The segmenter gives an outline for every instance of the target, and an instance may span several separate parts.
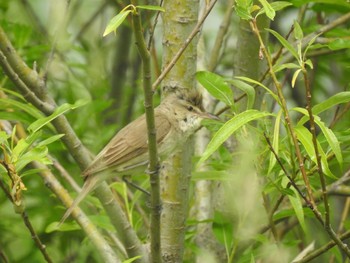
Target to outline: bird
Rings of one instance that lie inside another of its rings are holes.
[[[98,184],[112,176],[140,174],[144,171],[149,161],[147,124],[145,114],[139,117],[120,130],[98,154],[88,167],[84,170],[82,174],[84,181],[82,189],[72,204],[66,211],[59,223],[59,227],[69,217],[72,212],[87,195],[95,189]],[[201,105],[201,96],[198,92],[185,96],[174,93],[170,93],[154,111],[157,149],[159,159],[162,160],[169,156],[184,144],[190,135],[200,128],[202,119],[208,119],[219,120],[218,117],[205,111]]]

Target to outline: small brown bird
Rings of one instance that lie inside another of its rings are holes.
[[[85,197],[89,193],[101,182],[111,176],[120,175],[142,173],[149,161],[148,152],[148,138],[145,114],[144,114],[120,130],[95,158],[91,164],[83,173],[85,182],[81,191],[77,197],[61,219],[59,226],[66,220],[74,209]],[[165,98],[161,104],[154,109],[157,146],[158,153],[160,160],[164,159],[185,143],[189,136],[195,132],[200,127],[202,119],[218,119],[216,116],[204,111],[201,106],[201,98],[197,95],[187,99],[171,94]]]

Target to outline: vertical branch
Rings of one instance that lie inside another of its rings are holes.
[[[142,60],[143,76],[143,85],[145,102],[144,102],[148,134],[149,166],[148,168],[150,176],[151,194],[151,229],[150,233],[151,237],[151,262],[158,263],[156,262],[161,262],[161,255],[160,251],[161,246],[160,241],[160,209],[161,207],[159,179],[159,166],[157,154],[156,134],[153,103],[153,95],[151,79],[151,71],[150,54],[147,48],[143,35],[140,15],[135,11],[132,16],[134,33],[138,49]]]
[[[250,23],[251,28],[256,35],[258,39],[260,44],[260,48],[264,55],[267,60],[270,75],[276,88],[278,97],[279,97],[287,126],[290,134],[292,138],[294,148],[296,153],[299,166],[308,194],[308,198],[315,209],[316,205],[313,198],[312,191],[308,177],[304,166],[304,162],[296,135],[289,114],[286,101],[283,94],[281,85],[273,71],[273,66],[271,57],[268,53],[265,46],[254,18]]]
[[[31,103],[45,114],[49,115],[56,109],[56,105],[51,96],[48,94],[45,83],[38,73],[28,67],[13,47],[2,28],[0,26],[0,65],[19,91],[23,94],[27,101]],[[108,215],[111,219],[111,222],[119,234],[120,238],[125,246],[130,257],[138,255],[146,256],[146,252],[137,236],[135,231],[131,227],[118,203],[115,200],[113,194],[106,183],[102,182],[96,189],[95,194],[101,202]],[[72,127],[64,115],[61,115],[51,122],[59,134],[66,134],[61,139],[68,151],[82,170],[87,168],[91,161],[90,155],[74,131]],[[79,220],[79,213],[73,211],[72,216],[82,225]],[[67,207],[71,204],[71,200],[63,202]],[[103,254],[105,250],[98,251]]]
[[[308,194],[308,198],[304,198],[305,201],[314,214],[317,219],[321,222],[325,229],[328,234],[342,251],[350,258],[350,250],[346,244],[342,242],[332,228],[329,223],[325,224],[319,211],[318,210],[313,197],[312,192],[311,186],[305,170],[304,163],[301,152],[295,132],[292,124],[290,118],[286,102],[282,92],[282,88],[273,70],[273,66],[271,56],[267,51],[265,47],[264,43],[260,35],[255,18],[250,23],[253,31],[258,38],[259,42],[261,46],[260,48],[267,60],[270,74],[277,91],[277,94],[280,100],[282,109],[284,113],[287,126],[290,134],[292,138],[293,143],[296,153],[299,165],[299,168],[302,174],[305,185],[307,189]],[[327,195],[324,189],[323,191],[323,195]],[[310,118],[311,120],[312,112]]]
[[[304,69],[303,72],[305,86],[306,92],[306,99],[307,105],[306,107],[309,114],[310,124],[310,129],[312,136],[312,140],[315,152],[318,172],[321,184],[323,199],[324,204],[325,208],[325,227],[329,227],[330,225],[329,205],[325,178],[323,171],[321,160],[321,156],[318,148],[316,130],[314,118],[312,111],[311,98],[312,98],[310,84],[308,77],[308,75],[306,69]]]

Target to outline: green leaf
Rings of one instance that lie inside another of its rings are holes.
[[[306,47],[305,48],[303,55],[304,61],[306,56],[306,55],[308,51],[316,40],[322,33],[320,33],[316,35],[308,42]]]
[[[247,97],[247,109],[249,109],[253,108],[254,103],[255,99],[255,91],[254,87],[244,82],[237,79],[238,80],[228,80],[226,81],[230,83],[241,90],[246,93]]]
[[[58,140],[62,137],[66,135],[64,134],[60,134],[52,136],[47,139],[40,142],[36,145],[36,147],[40,147],[48,145],[52,143],[57,140]]]
[[[249,10],[239,6],[236,6],[235,9],[237,14],[241,19],[245,20],[249,20],[253,19],[253,18],[250,13]]]
[[[335,50],[346,49],[344,48],[349,49],[350,47],[350,40],[348,39],[338,38],[334,40],[329,43],[328,46],[331,50]]]
[[[275,15],[275,11],[271,6],[266,0],[259,0],[259,1],[262,5],[266,13],[267,17],[271,19],[272,20],[274,20]]]
[[[295,39],[300,40],[304,39],[303,38],[303,32],[298,22],[295,19],[294,24],[294,35]]]
[[[290,69],[299,69],[300,67],[300,66],[294,63],[286,63],[281,65],[275,64],[273,67],[274,72],[276,73],[282,70],[287,68]]]
[[[111,33],[111,32],[115,32],[117,28],[121,25],[128,15],[128,14],[132,12],[132,10],[122,10],[122,11],[111,19],[106,28],[103,34],[103,38],[104,37]]]
[[[326,100],[316,105],[312,108],[313,113],[316,115],[330,108],[339,104],[346,103],[350,101],[350,92],[348,91],[346,92],[342,92],[338,93]]]
[[[251,0],[236,0],[235,3],[235,9],[238,16],[242,19],[246,20],[250,20],[254,17],[251,16],[251,10],[253,5],[253,1]]]
[[[277,114],[275,121],[274,131],[273,136],[272,146],[277,155],[278,155],[279,151],[279,144],[280,130],[280,126],[282,114],[282,110],[280,110]],[[271,152],[270,155],[269,161],[268,174],[270,174],[273,168],[276,163],[276,158],[273,152]]]
[[[273,114],[267,112],[263,112],[255,110],[248,110],[235,116],[230,120],[225,123],[214,135],[212,139],[209,143],[205,151],[198,162],[197,166],[204,161],[209,158],[209,156],[213,154],[221,145],[223,143],[236,131],[244,125],[248,123],[253,120],[258,119],[263,117],[272,116]]]
[[[143,256],[137,256],[130,258],[122,262],[125,263],[131,263],[142,257]]]
[[[7,143],[7,141],[10,137],[10,135],[9,135],[5,132],[4,131],[0,131],[0,145],[4,145],[3,144]]]
[[[292,83],[291,81],[292,88],[294,88],[296,80],[299,74],[299,73],[303,70],[299,69],[295,71],[292,78]]]
[[[313,162],[317,165],[317,161],[316,159],[314,146],[312,142],[312,135],[308,129],[307,129],[303,126],[298,126],[294,128],[298,139],[304,147],[308,155]],[[328,164],[327,157],[318,141],[317,140],[317,145],[319,153],[321,156],[321,163],[324,174],[331,178],[336,179],[337,179],[330,170]]]
[[[305,217],[304,214],[303,205],[298,193],[294,187],[292,189],[294,193],[294,195],[288,195],[288,197],[294,210],[296,216],[304,232],[306,233]]]
[[[52,164],[52,163],[47,157],[48,151],[47,147],[36,147],[38,148],[34,148],[29,151],[25,153],[15,162],[16,170],[18,172],[19,172],[28,164],[33,161],[37,161],[44,164]]]
[[[19,140],[14,148],[13,147],[12,154],[12,162],[16,162],[20,157],[28,148],[30,144],[24,139],[23,138]]]
[[[315,122],[321,130],[325,137],[339,164],[341,168],[342,166],[343,162],[342,151],[341,153],[340,143],[338,139],[331,129],[328,128],[325,123],[321,121],[320,117],[316,115],[314,115],[314,120]],[[306,109],[301,108],[297,107],[292,109],[302,113],[303,114],[309,119],[309,115]],[[298,125],[299,127],[305,123],[299,120]]]
[[[87,102],[87,100],[78,100],[74,105],[66,103],[56,108],[55,112],[49,116],[48,117],[44,117],[39,119],[33,123],[28,127],[28,131],[32,133],[34,133],[41,129],[44,126],[49,123],[56,118],[61,115],[70,110],[72,110],[82,106],[86,104]]]
[[[214,97],[228,105],[231,106],[233,105],[233,93],[231,89],[227,84],[223,78],[217,74],[206,71],[200,71],[196,73],[196,77],[200,84]]]
[[[309,69],[313,69],[313,64],[311,60],[309,59],[308,59],[303,63],[309,66],[311,68]]]
[[[283,9],[287,7],[292,5],[292,3],[284,1],[277,1],[270,3],[271,7],[276,11],[282,10]]]
[[[272,91],[264,85],[261,83],[257,81],[247,77],[234,77],[237,79],[243,80],[247,82],[252,83],[261,87],[265,89],[275,100],[278,104],[281,104],[279,99],[277,95]]]
[[[283,9],[288,6],[291,6],[292,4],[288,2],[282,1],[278,1],[270,3],[271,8],[275,11],[278,11]],[[262,14],[265,13],[265,8],[263,7],[258,13],[256,16],[257,17]]]
[[[156,11],[165,12],[165,9],[163,7],[151,5],[139,5],[135,7],[138,9],[151,10]]]
[[[27,113],[36,118],[41,118],[43,115],[35,108],[30,104],[21,102],[7,98],[6,99],[0,98],[0,109],[8,110],[8,109],[12,107],[15,109],[22,110]]]
[[[296,49],[283,37],[280,34],[273,30],[266,28],[267,31],[274,35],[285,48],[296,58],[300,65],[300,61],[298,53]]]

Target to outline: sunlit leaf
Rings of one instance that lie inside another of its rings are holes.
[[[275,119],[275,123],[273,137],[272,146],[276,154],[278,155],[279,151],[279,145],[280,131],[280,127],[282,114],[282,110],[280,110],[277,114],[276,118]],[[271,152],[270,155],[269,161],[268,174],[270,174],[273,168],[276,163],[276,158],[273,152]]]
[[[294,56],[299,63],[300,63],[300,61],[298,53],[296,49],[283,37],[280,34],[273,30],[266,28],[267,31],[274,35],[285,48]]]
[[[139,5],[135,7],[138,9],[151,10],[156,11],[165,12],[165,9],[163,7],[151,5]]]
[[[205,151],[202,155],[197,165],[203,162],[211,156],[232,134],[244,125],[250,122],[250,121],[258,119],[263,117],[272,116],[273,114],[267,112],[263,112],[255,110],[247,110],[235,116],[230,120],[225,123],[214,135],[212,139],[209,143]]]
[[[299,69],[295,71],[292,78],[292,83],[291,81],[292,88],[294,88],[296,80],[298,76],[301,71],[301,69]]]
[[[61,115],[67,112],[67,111],[75,109],[84,105],[87,103],[87,100],[79,100],[74,104],[70,104],[66,103],[58,107],[57,108],[54,113],[47,117],[44,117],[39,119],[33,123],[28,127],[28,131],[32,133],[34,133],[41,129],[44,126],[49,123],[56,118]]]
[[[16,171],[19,172],[28,164],[33,161],[37,161],[44,164],[52,164],[52,163],[47,157],[48,151],[47,147],[38,147],[30,150],[25,153],[19,158],[15,164],[16,168]]]
[[[322,102],[316,105],[312,108],[313,113],[317,115],[318,114],[330,108],[339,104],[346,103],[350,101],[350,92],[348,91],[346,92],[342,92],[338,93]]]
[[[300,40],[304,39],[303,38],[303,32],[298,22],[295,19],[294,24],[294,35],[295,39]]]
[[[277,65],[279,64],[274,65],[273,68],[274,72],[276,73],[282,70],[287,68],[288,69],[297,69],[301,67],[297,64],[293,63],[284,63],[286,64]]]
[[[235,7],[234,5],[237,14],[240,18],[246,20],[250,20],[253,18],[251,14],[253,3],[253,1],[251,0],[236,0],[235,3]]]
[[[278,11],[283,9],[288,6],[291,6],[292,4],[288,2],[282,1],[277,1],[275,2],[269,3],[271,7],[274,11]],[[265,9],[264,7],[257,13],[256,17],[257,17],[262,14],[265,13]]]
[[[125,263],[131,263],[142,257],[143,256],[137,256],[130,258],[122,262]]]
[[[222,77],[214,73],[206,71],[200,71],[196,73],[196,77],[200,84],[214,97],[228,105],[231,106],[233,105],[233,93],[231,89]]]
[[[307,153],[310,159],[317,165],[317,161],[315,153],[315,149],[313,144],[312,141],[312,136],[309,130],[307,129],[303,126],[298,126],[294,128],[294,129],[297,135],[298,140],[300,141]],[[330,170],[328,164],[327,157],[318,141],[317,142],[318,151],[321,157],[321,163],[324,174],[331,178],[336,179],[337,179],[334,175]]]
[[[55,135],[50,137],[49,138],[38,143],[36,146],[39,147],[45,146],[50,144],[57,140],[58,140],[62,137],[66,135],[64,134],[57,134],[59,135]]]
[[[117,28],[121,25],[128,15],[128,14],[132,12],[132,10],[126,10],[122,11],[111,19],[106,28],[103,34],[103,38],[104,37],[111,33],[111,32],[115,32]]]
[[[268,18],[272,20],[274,20],[275,15],[275,11],[271,6],[266,0],[259,0],[259,1],[262,5],[265,11]]]
[[[327,141],[332,151],[335,155],[338,162],[341,167],[343,163],[342,151],[341,153],[340,143],[338,139],[331,129],[328,128],[325,123],[321,121],[320,117],[316,115],[314,115],[314,120],[317,125],[321,130]],[[306,109],[300,108],[294,108],[291,110],[295,110],[302,113],[303,114],[309,119],[309,114]],[[304,124],[304,122],[299,120],[298,125],[300,126]]]
[[[294,210],[296,216],[298,220],[300,225],[305,233],[306,233],[307,229],[305,223],[305,219],[303,207],[303,204],[299,195],[295,188],[292,188],[293,192],[294,190],[294,195],[288,195],[289,200]]]

